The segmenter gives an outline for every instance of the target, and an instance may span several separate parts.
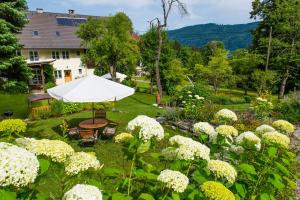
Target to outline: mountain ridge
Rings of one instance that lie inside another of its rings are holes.
[[[224,42],[226,48],[232,51],[241,48],[246,48],[252,45],[252,38],[251,31],[256,29],[259,22],[250,22],[252,23],[240,24],[226,25],[211,23],[188,26],[173,30],[167,31],[169,39],[177,41],[185,46],[196,47],[200,48],[209,42],[214,40],[218,40]]]

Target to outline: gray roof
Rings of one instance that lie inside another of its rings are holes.
[[[29,22],[23,29],[19,37],[21,43],[25,49],[36,49],[34,48],[43,49],[81,49],[81,40],[77,37],[75,32],[79,27],[78,25],[83,22],[89,17],[100,18],[98,17],[85,15],[69,14],[57,13],[45,12],[29,11],[27,15]],[[39,31],[39,36],[33,36],[33,31]]]

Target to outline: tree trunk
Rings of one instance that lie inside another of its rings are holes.
[[[160,100],[162,97],[162,88],[160,74],[160,61],[162,45],[162,40],[161,29],[161,25],[159,19],[158,21],[157,31],[158,37],[158,44],[157,55],[155,63],[156,71],[156,77],[158,93],[160,96]],[[159,101],[158,103],[160,103]]]
[[[287,69],[285,74],[281,83],[280,91],[279,94],[278,99],[283,99],[284,97],[286,85],[289,75],[289,70]]]
[[[116,81],[116,67],[114,66],[110,66],[110,73],[112,81]]]

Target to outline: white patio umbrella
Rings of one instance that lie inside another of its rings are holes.
[[[47,91],[49,95],[58,100],[61,100],[65,102],[72,102],[76,103],[89,102],[93,103],[93,122],[94,120],[94,102],[107,102],[120,100],[124,98],[134,94],[134,89],[118,83],[93,75],[89,75],[89,76],[78,79],[71,82],[48,89]]]

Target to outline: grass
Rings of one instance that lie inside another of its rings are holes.
[[[26,118],[26,116],[28,112],[27,97],[29,95],[25,94],[14,94],[8,95],[10,94],[4,94],[0,93],[0,115],[7,111],[11,111],[14,113],[14,117],[17,118],[22,118],[22,119]]]

